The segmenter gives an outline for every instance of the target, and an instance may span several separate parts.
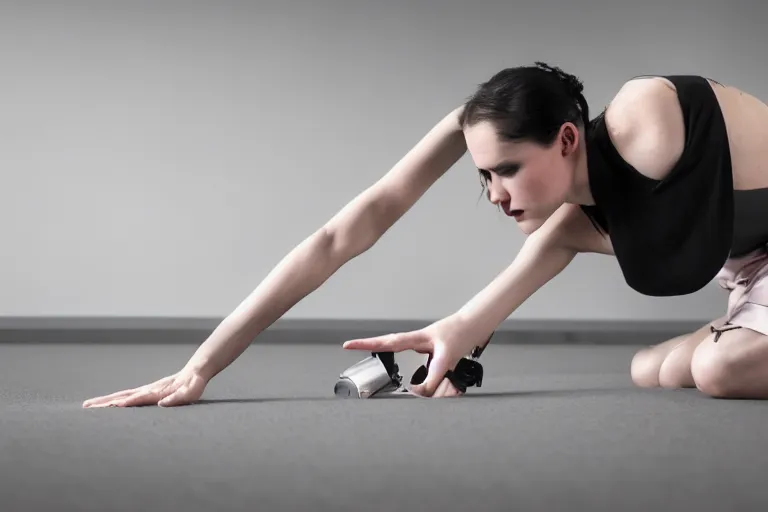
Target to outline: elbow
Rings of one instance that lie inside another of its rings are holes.
[[[365,234],[360,232],[356,233],[351,231],[329,226],[323,226],[315,235],[318,244],[321,248],[322,253],[326,255],[333,262],[334,266],[340,266],[371,248],[375,243],[378,238],[372,233]]]
[[[343,259],[345,253],[345,249],[340,242],[341,238],[338,232],[332,228],[327,226],[323,226],[314,234],[314,244],[320,253],[324,255],[328,259],[335,261]]]
[[[320,230],[322,238],[335,259],[345,262],[365,252],[374,246],[383,235],[396,221],[403,214],[403,209],[396,203],[382,200],[369,202],[358,214],[341,219],[333,219]]]

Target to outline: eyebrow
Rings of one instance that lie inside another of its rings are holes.
[[[513,171],[517,170],[520,166],[520,164],[516,162],[507,161],[499,164],[491,168],[486,169],[478,168],[479,171],[489,172],[493,172],[497,174],[501,174],[505,172]]]

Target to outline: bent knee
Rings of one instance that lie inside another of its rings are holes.
[[[735,391],[734,384],[735,384],[734,373],[736,370],[736,362],[725,353],[721,351],[709,349],[709,350],[698,350],[691,363],[691,370],[693,379],[698,390],[707,395],[717,398],[727,398],[732,396]]]
[[[630,369],[630,374],[632,382],[637,386],[645,388],[657,387],[660,385],[659,380],[660,369],[664,358],[659,352],[652,347],[640,349],[634,356],[631,362]]]
[[[670,389],[689,388],[694,386],[693,379],[691,373],[691,353],[690,348],[684,345],[680,345],[669,353],[663,361],[659,370],[659,385],[663,388]]]

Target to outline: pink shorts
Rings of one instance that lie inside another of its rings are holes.
[[[726,322],[731,325],[751,329],[768,336],[768,247],[763,247],[744,256],[729,259],[716,277],[719,285],[729,292]]]

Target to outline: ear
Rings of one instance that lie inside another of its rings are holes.
[[[559,138],[561,146],[562,155],[567,156],[573,153],[576,149],[580,140],[580,136],[578,128],[572,122],[568,122],[563,124],[560,131]]]

